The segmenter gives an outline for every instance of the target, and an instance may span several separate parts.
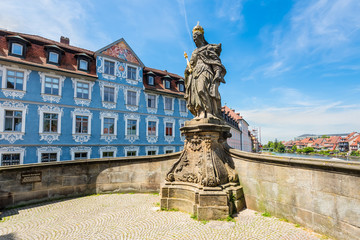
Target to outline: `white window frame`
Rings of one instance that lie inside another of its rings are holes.
[[[154,155],[158,155],[159,153],[159,147],[157,146],[146,146],[145,149],[146,155],[149,156],[148,153],[148,151],[154,151],[157,153]]]
[[[21,57],[24,56],[24,45],[19,43],[14,42],[12,43],[11,44],[11,53],[12,55],[21,56]],[[13,51],[14,47],[12,46],[16,45],[21,46],[21,54],[14,53]]]
[[[112,141],[117,139],[117,130],[118,114],[113,112],[100,112],[101,128],[101,140],[105,140],[108,144]],[[114,134],[104,134],[104,119],[106,118],[113,118],[114,120]]]
[[[91,102],[92,98],[92,92],[94,84],[94,82],[89,81],[82,79],[75,78],[71,78],[73,85],[74,92],[74,96],[75,104],[78,105],[85,106],[89,106]],[[89,84],[89,99],[77,98],[77,83],[79,82]]]
[[[0,102],[0,116],[2,116],[0,119],[0,140],[4,140],[9,141],[10,145],[11,144],[18,140],[23,140],[23,136],[25,135],[26,120],[26,116],[28,112],[28,105],[24,105],[23,103],[19,102],[9,101],[5,101],[7,102]],[[5,131],[5,111],[22,111],[22,116],[21,131],[19,132]]]
[[[127,146],[125,147],[124,148],[124,154],[125,158],[127,156],[127,152],[131,151],[135,151],[136,153],[135,157],[136,156],[139,156],[139,146]]]
[[[151,115],[150,115],[146,117],[146,137],[148,142],[151,143],[156,143],[158,140],[159,133],[158,135],[159,129],[159,121],[158,117]],[[157,135],[153,136],[148,135],[148,127],[149,121],[157,122],[156,123],[156,134]]]
[[[118,96],[119,89],[120,87],[118,84],[102,81],[99,82],[100,89],[100,93],[103,107],[108,109],[112,109],[116,108]],[[104,101],[104,91],[105,87],[109,87],[114,88],[114,102],[110,102]]]
[[[125,127],[125,139],[129,140],[132,143],[137,140],[139,139],[139,131],[140,115],[136,114],[126,114],[124,115]],[[136,120],[137,122],[136,127],[137,127],[136,131],[136,135],[129,135],[127,134],[128,120]]]
[[[187,120],[183,119],[180,119],[178,120],[179,124],[179,132],[182,124],[185,126],[185,121]],[[182,135],[180,131],[180,138],[183,143],[185,140],[185,135]]]
[[[2,85],[1,83],[2,88],[1,90],[5,96],[5,97],[9,97],[14,99],[17,98],[22,99],[24,96],[27,90],[27,83],[29,79],[29,76],[31,72],[31,70],[23,69],[13,65],[11,67],[7,66],[4,66],[0,65],[0,75],[2,75]],[[7,72],[8,70],[13,71],[20,71],[24,73],[23,86],[23,90],[9,89],[7,87]]]
[[[42,163],[41,158],[41,154],[44,153],[57,153],[57,160],[55,161],[60,161],[60,157],[62,153],[62,152],[61,148],[57,147],[41,147],[37,148],[38,163]]]
[[[147,112],[149,113],[156,114],[158,109],[158,103],[159,95],[151,93],[145,93],[146,100],[146,104]],[[149,96],[155,96],[155,108],[148,107],[148,100]]]
[[[114,154],[113,158],[114,157],[118,156],[117,155],[117,147],[107,146],[103,147],[100,147],[99,150],[99,154],[100,158],[104,158],[103,155],[104,152],[113,152]]]
[[[0,148],[0,166],[2,166],[2,160],[3,154],[20,154],[20,164],[18,165],[22,165],[24,161],[25,152],[25,148],[17,147],[4,147]]]
[[[147,84],[150,86],[155,86],[155,76],[151,75],[147,75]],[[149,79],[152,78],[153,83],[151,84],[149,83]]]
[[[187,117],[188,115],[188,110],[186,104],[187,104],[185,99],[180,99],[179,97],[178,102],[179,108],[179,112],[181,117]],[[182,111],[181,107],[181,103],[184,102],[185,102],[185,111]]]
[[[103,58],[103,74],[110,77],[115,77],[116,75],[116,62],[117,61],[113,60],[107,58]],[[111,74],[105,73],[105,61],[111,62],[114,63],[114,74]]]
[[[164,150],[163,148],[164,154],[172,154],[170,153],[166,153],[166,151],[171,150],[173,154],[174,153],[176,152],[175,146],[164,146]]]
[[[124,86],[123,85],[124,95],[124,100],[126,109],[130,111],[138,111],[139,107],[140,97],[141,93],[141,89],[136,87]],[[136,105],[131,105],[127,104],[127,99],[128,91],[131,91],[136,92]]]
[[[174,98],[172,97],[167,96],[163,96],[163,100],[164,110],[165,115],[173,115],[174,111]],[[165,100],[166,98],[171,99],[171,104],[172,108],[171,110],[165,109],[166,104],[166,100]]]
[[[52,103],[53,102],[59,103],[62,97],[62,89],[64,85],[65,76],[55,75],[57,74],[40,72],[39,73],[41,85],[41,95],[43,99],[43,101]],[[58,78],[59,80],[59,93],[58,95],[46,94],[45,91],[45,81],[46,77],[54,78]]]
[[[141,81],[142,77],[141,75],[140,77],[141,67],[138,67],[138,66],[127,63],[125,67],[124,73],[125,71],[126,73],[125,72],[126,78],[126,82],[133,85],[136,85]],[[132,79],[128,78],[128,66],[129,66],[136,69],[136,75],[135,79]]]
[[[82,71],[88,71],[89,69],[89,61],[82,59],[81,60],[80,58],[79,63],[78,69]],[[81,68],[81,62],[85,62],[87,67],[86,68],[86,69]]]
[[[48,144],[51,144],[54,140],[58,141],[61,134],[61,121],[63,114],[63,108],[62,108],[55,106],[49,105],[39,106],[38,108],[39,120],[39,129],[40,141],[44,140],[48,142]],[[44,125],[43,127],[44,113],[57,114],[58,114],[58,125],[57,132],[52,132],[48,133],[43,131]]]
[[[164,121],[164,135],[165,141],[169,143],[169,144],[174,141],[175,137],[175,130],[176,128],[175,123],[175,119],[171,118],[164,118],[163,123]],[[172,135],[173,136],[166,136],[166,123],[172,123],[173,128]]]
[[[81,153],[86,152],[88,154],[88,158],[86,159],[91,159],[91,154],[92,150],[91,147],[86,147],[81,146],[77,147],[72,147],[70,148],[71,160],[75,160],[75,153]]]
[[[72,124],[72,134],[74,141],[82,143],[87,142],[90,140],[92,127],[92,117],[93,115],[90,110],[82,108],[77,108],[72,111],[71,110]],[[76,133],[76,116],[87,116],[88,118],[88,133]]]
[[[60,56],[61,55],[57,52],[53,51],[49,51],[48,56],[48,63],[53,64],[59,64]],[[54,62],[50,60],[50,55],[52,54],[56,54],[57,56],[57,60],[58,61]]]

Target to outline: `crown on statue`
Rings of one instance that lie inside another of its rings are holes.
[[[204,29],[199,25],[199,21],[198,21],[196,26],[194,27],[192,31],[193,33],[197,31],[202,32],[200,33],[204,34]]]

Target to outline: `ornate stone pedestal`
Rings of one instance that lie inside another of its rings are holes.
[[[172,167],[166,177],[165,185],[161,189],[161,209],[178,209],[196,215],[199,220],[223,219],[229,215],[242,209],[245,205],[242,188],[239,183],[234,164],[231,158],[226,152],[227,145],[226,140],[230,136],[230,127],[225,125],[220,119],[204,119],[195,120],[194,119],[185,123],[185,126],[181,130],[186,137],[184,145],[184,149],[178,161]]]

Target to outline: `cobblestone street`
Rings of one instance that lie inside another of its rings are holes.
[[[265,217],[260,214],[250,210],[243,211],[232,221],[215,221],[203,222],[192,219],[189,214],[175,211],[159,211],[160,196],[148,194],[110,194],[108,195],[96,195],[23,207],[4,211],[1,216],[0,227],[0,239],[104,239],[252,239],[275,239],[296,239],[300,240],[315,239],[323,239],[319,235],[290,223],[285,222],[273,217]]]

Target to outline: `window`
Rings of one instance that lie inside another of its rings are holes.
[[[114,72],[115,67],[115,63],[111,61],[105,60],[104,65],[105,69],[104,67],[104,73],[107,74],[111,75],[115,75]]]
[[[83,134],[87,134],[88,132],[88,118],[90,117],[86,116],[76,116],[76,125],[75,132],[78,133]]]
[[[112,134],[110,135],[114,134],[114,127],[115,119],[113,118],[104,118],[104,121],[103,134]]]
[[[22,44],[16,43],[12,43],[11,46],[11,54],[16,55],[23,56],[23,50],[24,48]]]
[[[156,96],[154,95],[148,95],[147,102],[147,107],[152,108],[156,108]]]
[[[167,150],[166,149],[165,154],[173,153],[173,150]]]
[[[55,78],[47,76],[45,78],[45,86],[44,93],[46,94],[55,95],[59,95],[59,79],[57,78]]]
[[[49,52],[48,61],[49,63],[53,63],[58,64],[59,62],[59,54],[55,52],[51,52],[51,51]]]
[[[58,131],[58,114],[48,113],[44,113],[43,120],[43,133],[57,133]]]
[[[80,70],[88,71],[88,65],[89,65],[88,61],[81,59],[80,58],[78,65]]]
[[[136,68],[129,66],[127,68],[127,78],[132,80],[136,80]]]
[[[173,110],[173,105],[172,100],[174,99],[166,97],[164,98],[165,104],[165,110]]]
[[[115,90],[114,88],[110,87],[104,87],[104,101],[110,102],[114,102]]]
[[[127,91],[127,105],[132,105],[136,106],[137,104],[137,92],[131,91]]]
[[[153,121],[148,121],[148,136],[154,136],[158,135],[156,133],[156,128],[157,122]]]
[[[156,151],[154,150],[149,150],[148,152],[147,150],[147,155],[156,155]]]
[[[57,161],[57,153],[41,153],[41,162],[50,162]]]
[[[22,122],[22,111],[14,111],[6,110],[5,113],[5,131],[20,132],[21,132]]]
[[[15,165],[19,165],[20,163],[20,153],[4,153],[3,155],[2,153],[1,166]]]
[[[86,152],[75,152],[74,154],[74,158],[75,160],[80,159],[88,159],[88,153]]]
[[[171,123],[167,122],[166,125],[166,131],[165,135],[168,136],[173,136],[173,123]]]
[[[6,88],[11,89],[20,90],[24,90],[23,86],[24,84],[24,72],[12,70],[7,70],[7,83]]]
[[[137,154],[137,152],[135,151],[127,151],[126,154],[126,156],[136,156]]]
[[[76,84],[76,97],[78,98],[89,99],[89,85],[88,83],[78,82]]]
[[[154,85],[154,76],[150,76],[149,74],[148,79],[148,84],[150,85]]]
[[[179,84],[179,91],[184,92],[185,91],[184,84],[180,83],[182,84]]]
[[[180,112],[186,112],[187,111],[186,102],[185,100],[180,100]]]
[[[137,135],[137,120],[133,120],[129,119],[127,121],[127,135]]]
[[[169,80],[165,80],[165,87],[166,89],[170,89],[170,85],[171,87],[170,82]]]
[[[114,157],[114,152],[103,152],[102,154],[102,158],[110,157]]]

